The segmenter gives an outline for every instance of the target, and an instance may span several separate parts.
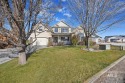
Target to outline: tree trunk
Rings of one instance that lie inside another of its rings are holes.
[[[26,54],[24,49],[20,51],[19,54],[19,58],[18,62],[21,66],[22,65],[26,64]]]
[[[89,45],[90,47],[89,42],[89,37],[86,37],[85,43],[86,45],[86,49],[90,50],[89,49]]]

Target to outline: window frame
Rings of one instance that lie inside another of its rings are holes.
[[[58,28],[54,28],[54,32],[57,33],[58,33],[59,29],[58,31]]]
[[[40,32],[43,31],[43,26],[39,26],[38,29]]]
[[[61,28],[61,33],[68,33],[69,31],[69,29],[67,28]]]

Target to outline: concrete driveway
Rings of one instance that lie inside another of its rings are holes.
[[[7,62],[13,59],[8,57],[2,57],[4,58],[0,58],[0,64],[6,63]]]

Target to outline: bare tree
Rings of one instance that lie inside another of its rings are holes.
[[[122,21],[125,19],[125,0],[67,0],[68,6],[68,8],[73,17],[75,17],[74,19],[79,23],[84,30],[85,34],[86,41],[87,45],[86,46],[89,51],[89,39],[90,37],[98,32],[106,30],[113,25]]]
[[[8,36],[11,35],[9,38],[9,40],[12,44],[20,49],[19,54],[19,64],[25,64],[26,62],[26,55],[25,51],[27,46],[31,44],[32,43],[27,44],[27,41],[31,34],[31,33],[35,32],[33,28],[34,28],[34,27],[37,23],[41,22],[47,25],[49,24],[56,11],[57,7],[52,1],[53,0],[0,0],[0,8],[1,6],[0,13],[1,11],[0,15],[3,17],[4,15],[4,21],[8,22],[8,24],[10,27],[9,32],[5,32],[1,34],[8,34]],[[14,40],[13,42],[12,36],[13,36],[15,40],[16,38],[16,43]],[[5,27],[0,27],[3,28]]]

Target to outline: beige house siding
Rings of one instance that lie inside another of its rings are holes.
[[[77,35],[80,33],[83,33],[81,34],[85,35],[84,30],[83,31],[82,27],[79,26],[79,27],[73,30],[73,32],[76,36]]]
[[[80,27],[78,27],[75,29],[73,31],[74,34],[72,35],[76,35],[83,34],[83,37],[85,37],[85,33],[82,27],[78,26]],[[91,40],[94,42],[99,43],[102,39],[99,37],[92,36]],[[81,38],[80,37],[80,39],[81,39]]]
[[[44,31],[46,32],[38,32],[40,33],[36,32],[36,37],[48,37],[46,38],[51,37],[52,37],[52,33],[50,32]],[[32,33],[30,37],[36,38],[35,37],[35,33]]]
[[[32,41],[36,41],[31,45],[35,46],[33,45],[47,46],[48,44],[49,38],[53,37],[52,36],[51,30],[50,32],[47,27],[46,29],[42,24],[37,24],[34,28],[36,32],[31,34],[29,40]],[[41,28],[42,31],[40,31]]]

